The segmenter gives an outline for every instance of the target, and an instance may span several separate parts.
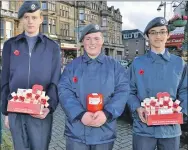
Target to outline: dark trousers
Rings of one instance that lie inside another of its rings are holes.
[[[9,113],[9,124],[12,137],[14,146],[14,150],[48,150],[49,143],[50,143],[52,127],[52,118],[53,120],[52,114],[48,114],[46,118],[44,119],[38,119],[33,117],[29,115],[20,114],[14,113]]]
[[[66,141],[66,150],[112,150],[113,148],[114,142],[107,143],[103,144],[91,145],[87,145],[83,143],[77,142],[74,141],[67,138]]]
[[[155,150],[157,146],[157,150],[179,150],[180,141],[180,137],[178,136],[179,137],[169,138],[154,138],[141,136],[137,135],[133,135],[133,150]]]

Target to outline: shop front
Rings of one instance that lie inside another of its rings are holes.
[[[62,60],[63,64],[67,64],[68,63],[72,60],[77,57],[77,48],[76,44],[62,43],[61,44],[62,56]]]
[[[176,35],[171,35],[166,44],[166,49],[167,47],[169,51],[174,51],[183,49],[182,48],[182,44],[184,40],[184,34],[180,34]]]

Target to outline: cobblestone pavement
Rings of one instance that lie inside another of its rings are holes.
[[[64,127],[64,113],[63,113],[61,108],[59,107],[58,106],[57,110],[54,115],[54,124],[52,134],[52,139],[50,145],[50,150],[65,150],[65,141],[63,133]],[[132,133],[130,124],[124,123],[126,122],[121,119],[121,120],[118,120],[118,125],[117,123],[118,131],[117,139],[116,141],[113,150],[131,150],[132,148]]]
[[[64,114],[59,105],[58,107],[54,114],[54,120],[52,133],[52,137],[49,150],[65,150],[65,139],[63,134],[64,130]],[[125,121],[125,120],[121,118],[122,119],[118,119],[117,130],[117,138],[115,142],[115,144],[113,150],[132,150],[132,132],[131,125]],[[187,145],[186,145],[182,148],[180,148],[180,150],[184,150],[188,149]],[[4,129],[4,127],[3,125],[3,130],[5,130],[7,134],[11,135],[10,134],[8,130]]]

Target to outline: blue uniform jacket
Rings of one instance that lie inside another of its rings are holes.
[[[157,92],[168,92],[171,96],[173,100],[178,99],[181,101],[182,112],[187,114],[188,100],[187,102],[188,97],[187,92],[188,92],[187,77],[187,71],[185,63],[181,58],[175,55],[171,54],[166,50],[163,56],[160,56],[150,51],[146,54],[135,59],[132,64],[130,70],[130,98],[129,96],[128,104],[132,112],[133,116],[133,133],[138,135],[159,138],[169,138],[179,136],[181,133],[180,125],[176,125],[154,126],[147,126],[146,124],[142,123],[138,116],[137,112],[135,110],[139,107],[141,107],[141,103],[145,98],[156,97]],[[139,74],[142,69],[143,74]]]
[[[81,142],[89,145],[96,144],[107,143],[115,140],[116,134],[115,130],[116,126],[116,121],[115,119],[121,115],[124,109],[126,102],[128,98],[129,90],[129,86],[127,74],[125,69],[117,62],[113,59],[101,53],[96,59],[91,60],[86,53],[84,55],[74,59],[71,63],[67,65],[61,77],[60,82],[58,86],[59,97],[61,105],[66,115],[66,120],[65,135],[75,141]],[[86,126],[82,124],[78,117],[82,112],[87,111],[86,104],[86,96],[91,93],[99,93],[103,94],[104,100],[104,110],[111,114],[111,117],[105,124],[98,128]],[[73,81],[73,77],[77,78],[77,81]]]
[[[58,45],[54,41],[43,35],[39,33],[37,41],[31,53],[29,53],[29,49],[27,41],[24,33],[23,33],[15,37],[11,38],[4,43],[3,51],[2,56],[2,83],[1,85],[2,89],[1,93],[2,107],[2,113],[6,115],[8,114],[7,109],[7,104],[11,97],[11,92],[17,92],[17,89],[20,88],[26,89],[31,88],[35,84],[39,84],[43,85],[44,89],[47,93],[46,93],[50,98],[49,102],[50,106],[49,106],[51,113],[55,110],[58,103],[57,84],[60,78],[61,70],[60,49]],[[16,49],[19,54],[15,53]]]

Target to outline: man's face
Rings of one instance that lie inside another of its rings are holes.
[[[156,50],[157,49],[161,49],[161,50],[165,49],[165,44],[170,35],[169,34],[166,26],[158,26],[160,27],[155,27],[149,30],[148,35],[149,41],[152,49]]]
[[[92,57],[96,57],[100,54],[102,46],[104,42],[104,40],[101,32],[95,32],[97,33],[92,33],[85,35],[84,40],[83,38],[83,42],[84,48],[88,55]]]
[[[24,28],[24,30],[30,34],[33,34],[39,32],[39,28],[41,23],[43,22],[43,18],[40,13],[42,12],[39,10],[38,10],[32,13],[25,13],[21,20],[22,20]]]

